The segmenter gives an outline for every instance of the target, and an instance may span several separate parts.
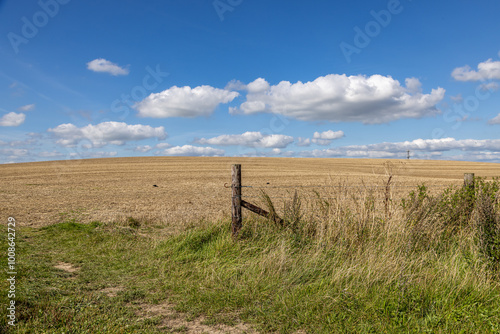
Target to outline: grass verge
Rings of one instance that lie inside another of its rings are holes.
[[[307,205],[296,196],[285,208],[285,226],[277,226],[258,218],[247,218],[236,242],[231,236],[229,221],[203,222],[178,235],[157,237],[159,228],[134,220],[127,226],[100,223],[82,224],[72,221],[38,229],[24,228],[17,232],[18,269],[16,301],[18,333],[129,333],[188,332],[190,320],[200,320],[206,331],[218,324],[235,327],[242,322],[261,332],[295,333],[300,330],[310,333],[333,333],[337,332],[376,333],[424,332],[439,333],[500,333],[500,287],[497,273],[498,213],[496,192],[478,191],[477,195],[446,193],[439,197],[430,197],[421,186],[400,206],[395,206],[389,216],[383,207],[382,215],[377,215],[369,197],[349,209],[318,199],[318,208],[300,213]],[[7,332],[5,301],[0,311],[0,327]],[[182,323],[174,321],[181,315],[187,315],[187,321]],[[6,280],[1,280],[0,290],[7,291]],[[465,211],[454,220],[457,210]],[[2,239],[1,248],[6,249],[7,243]],[[239,332],[252,332],[248,326]],[[160,308],[169,312],[154,312]]]

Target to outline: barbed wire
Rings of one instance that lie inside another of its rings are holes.
[[[299,199],[307,199],[324,200],[328,199],[347,200],[357,200],[372,199],[385,200],[385,197],[375,197],[371,196],[361,197],[340,197],[342,196],[336,197],[324,197],[302,196],[298,196]],[[288,199],[292,200],[294,199],[293,195],[292,197],[272,196],[267,196],[271,199]],[[392,196],[394,197],[390,197],[387,199],[393,201],[397,200],[401,200],[405,198],[404,196],[398,196],[396,197]],[[248,198],[261,199],[264,197],[260,196],[241,196],[241,198]]]
[[[451,184],[427,185],[423,184],[417,185],[396,185],[392,184],[388,185],[334,185],[330,186],[320,185],[305,185],[283,186],[240,186],[240,188],[244,188],[259,189],[259,190],[266,189],[284,189],[307,188],[388,188],[386,187],[393,188],[416,188],[420,186],[424,186],[427,188],[441,188],[453,186],[460,186],[460,184],[449,183]],[[231,189],[231,186],[226,188]]]
[[[312,185],[305,186],[268,186],[270,187],[264,186],[241,186],[244,187],[258,189],[277,189],[298,188],[386,188],[387,185],[356,185],[354,186],[346,185],[326,186]],[[388,185],[389,187],[400,188],[410,188],[417,187],[420,185]],[[426,187],[447,187],[455,184],[444,184],[442,185],[423,185]]]

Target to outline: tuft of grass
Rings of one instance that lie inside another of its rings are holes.
[[[140,221],[139,221],[136,219],[132,217],[128,217],[127,220],[128,224],[131,228],[135,228],[136,229],[140,227],[141,225]]]

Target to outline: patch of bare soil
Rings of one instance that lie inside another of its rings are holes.
[[[161,324],[158,326],[163,330],[170,332],[178,332],[192,334],[202,334],[206,333],[211,334],[246,334],[256,334],[259,333],[246,324],[240,323],[234,326],[222,325],[208,325],[203,323],[207,320],[203,317],[199,317],[191,321],[188,320],[186,315],[176,312],[173,304],[166,302],[158,305],[144,304],[136,306],[136,314],[144,319],[156,317],[161,317]]]
[[[124,290],[123,287],[110,287],[108,288],[104,288],[106,289],[99,290],[99,292],[105,294],[109,297],[116,297],[118,293]]]
[[[78,268],[73,266],[72,264],[63,262],[59,262],[58,264],[54,266],[54,268],[62,270],[69,273],[74,273],[78,271],[80,269]]]

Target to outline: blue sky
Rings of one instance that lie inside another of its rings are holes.
[[[356,157],[379,158],[405,158],[409,149],[413,158],[500,162],[500,36],[499,3],[493,0],[477,1],[328,1],[192,0],[162,1],[0,0],[0,163],[106,157],[187,155],[194,156]]]

